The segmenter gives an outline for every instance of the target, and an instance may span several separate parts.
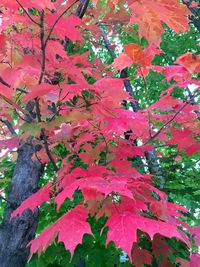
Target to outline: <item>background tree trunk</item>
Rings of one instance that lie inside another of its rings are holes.
[[[145,153],[145,157],[147,161],[148,167],[148,169],[151,174],[155,175],[157,179],[159,182],[159,188],[162,189],[164,188],[165,180],[162,174],[162,172],[155,150],[151,150],[153,151],[146,151]],[[127,92],[135,99],[135,94],[133,88],[129,79],[125,79],[127,80],[124,80],[124,85]],[[139,110],[140,108],[138,102],[136,101],[132,101],[131,104],[131,106],[134,112],[140,111]],[[122,70],[120,76],[122,78],[128,78],[128,75],[126,70]]]
[[[26,265],[29,254],[29,249],[27,246],[30,240],[34,238],[37,224],[38,217],[38,213],[37,209],[34,214],[30,210],[26,210],[22,215],[18,216],[11,220],[11,214],[24,200],[37,191],[39,178],[41,175],[43,167],[37,160],[32,160],[32,156],[36,150],[34,144],[25,143],[18,149],[18,158],[16,164],[6,207],[3,221],[0,227],[0,267],[23,267]]]

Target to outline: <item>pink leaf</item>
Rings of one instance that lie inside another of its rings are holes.
[[[12,213],[11,218],[13,218],[20,214],[22,214],[24,210],[29,209],[33,210],[31,211],[33,212],[36,207],[40,206],[43,202],[50,201],[51,183],[49,183],[43,187],[38,191],[36,193],[32,195],[22,202],[20,206]]]
[[[54,34],[58,35],[59,37],[63,38],[66,36],[73,42],[82,40],[82,36],[80,30],[79,30],[75,27],[82,25],[82,23],[81,19],[76,16],[72,14],[70,16],[66,18],[64,17],[61,18],[56,25],[54,29]],[[57,18],[57,14],[48,14],[50,15],[46,15],[47,23],[49,27],[52,27]]]
[[[37,97],[40,97],[47,94],[47,93],[58,90],[58,86],[56,86],[48,84],[43,84],[39,85],[36,85],[32,87],[30,92],[24,96],[23,100],[25,101],[29,101]]]
[[[190,267],[200,267],[200,254],[195,253],[197,254],[192,254],[190,258]]]
[[[120,71],[127,67],[129,68],[133,63],[133,60],[125,53],[121,53],[116,59],[115,58],[113,64],[112,62],[112,66],[113,66],[115,70],[120,70]]]
[[[194,54],[187,52],[189,53],[187,53],[183,55],[178,58],[177,57],[176,63],[182,65],[180,66],[184,66],[190,73],[199,72],[200,70],[200,55],[192,55]]]
[[[120,194],[131,198],[132,196],[132,192],[127,187],[127,181],[124,179],[120,177],[112,177],[112,179],[105,179],[101,177],[88,177],[90,178],[79,179],[77,180],[73,183],[68,186],[66,186],[64,190],[56,197],[56,202],[59,208],[63,202],[67,197],[71,199],[76,189],[96,189],[98,193],[102,193],[106,196],[111,193],[115,192]]]
[[[0,84],[0,98],[1,96],[1,95],[9,99],[11,99],[12,98],[13,90],[10,88],[1,83]]]
[[[146,233],[150,236],[151,240],[155,234],[158,233],[169,238],[174,237],[178,238],[179,240],[183,240],[181,235],[173,224],[153,220],[139,216],[129,213],[115,215],[109,218],[106,224],[109,228],[107,242],[113,241],[117,248],[122,248],[128,255],[131,259],[131,250],[133,242],[137,242],[137,229],[139,229]]]
[[[11,150],[19,146],[19,139],[16,137],[11,137],[13,138],[2,140],[0,140],[0,150],[4,149],[8,149]]]
[[[31,246],[31,255],[38,251],[39,254],[47,248],[47,247],[56,237],[58,234],[58,240],[59,242],[63,242],[67,250],[69,249],[72,256],[76,246],[82,242],[83,235],[87,233],[87,234],[91,234],[90,224],[86,222],[87,216],[87,211],[85,207],[79,205],[74,208],[64,215],[48,228],[41,232],[40,236],[30,242]]]

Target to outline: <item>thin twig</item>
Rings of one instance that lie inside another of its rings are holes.
[[[31,118],[30,118],[29,114],[27,114],[23,117],[21,116],[19,112],[15,109],[14,110],[19,118],[24,121],[28,123],[30,123]],[[29,121],[29,119],[30,119],[30,120]]]
[[[0,93],[0,98],[1,98],[3,99],[17,110],[21,111],[24,115],[27,115],[27,112],[24,110],[14,102],[10,99],[1,94]],[[1,83],[9,88],[11,88],[11,85],[6,82],[1,76],[0,78],[0,83]]]
[[[0,75],[0,83],[1,83],[6,86],[10,88],[11,87]]]
[[[44,10],[42,10],[40,20],[40,41],[41,45],[42,57],[41,67],[41,71],[39,79],[38,84],[41,84],[42,83],[43,75],[44,77],[45,67],[46,53],[45,48],[46,48],[45,44],[44,35],[45,30],[44,27]]]
[[[58,171],[59,170],[56,164],[56,162],[55,162],[53,157],[49,148],[48,143],[47,137],[45,133],[45,129],[43,128],[41,129],[42,139],[43,139],[46,152],[50,160],[54,167],[55,171]]]
[[[1,118],[0,117],[0,121],[5,124],[12,135],[17,135],[17,134],[12,125],[8,120],[4,120]]]
[[[150,116],[150,112],[148,112],[148,121],[149,129],[149,133],[150,139],[152,137],[151,130],[151,123]]]
[[[148,89],[146,80],[142,71],[141,67],[138,68],[141,74],[141,75],[143,82],[145,91],[145,95],[146,97],[145,98],[148,105],[150,103],[148,95]]]
[[[67,11],[75,4],[80,0],[75,0],[72,4],[61,13],[55,21],[51,29],[50,30],[50,31],[46,39],[44,44],[45,48],[46,48],[49,38],[50,38],[53,31],[55,27],[58,22]]]
[[[11,88],[11,85],[9,84],[0,76],[0,83],[1,83],[6,86],[10,88]],[[16,92],[17,91],[27,94],[28,92],[25,90],[20,88],[16,88]]]
[[[26,111],[23,109],[18,105],[10,99],[1,94],[0,93],[0,98],[1,98],[6,102],[12,106],[17,110],[21,111],[24,115],[27,115]]]
[[[0,198],[4,200],[6,202],[10,204],[12,208],[13,207],[16,208],[16,204],[11,202],[6,198],[1,195],[0,194]]]
[[[20,88],[16,88],[16,91],[18,91],[22,93],[27,94],[28,92],[24,89]]]
[[[114,51],[110,48],[110,43],[107,36],[105,31],[104,30],[104,29],[99,26],[99,30],[100,28],[102,35],[101,33],[103,41],[106,49],[107,49],[111,56],[113,60],[114,60],[116,56]]]
[[[172,119],[170,119],[160,127],[160,129],[146,142],[143,144],[145,145],[149,143],[159,135],[161,131],[169,125],[180,113],[192,100],[200,94],[200,91],[199,94],[195,95],[193,95],[193,97],[186,101],[182,107],[170,118]]]
[[[41,71],[38,82],[39,86],[41,84],[44,76],[45,70],[45,61],[46,57],[45,50],[46,46],[45,48],[44,33],[45,29],[44,28],[44,10],[42,10],[40,17],[40,39],[42,55],[41,67]],[[40,106],[39,102],[39,98],[38,97],[35,99],[36,103],[36,111],[38,122],[42,122],[41,117]]]
[[[39,26],[39,23],[35,21],[25,9],[22,5],[18,0],[16,0],[16,1],[25,13],[31,21],[35,24]]]
[[[39,86],[41,84],[44,76],[45,70],[46,50],[45,52],[46,47],[44,37],[44,31],[45,33],[44,24],[44,11],[43,9],[40,15],[40,39],[42,55],[41,67],[41,71],[40,76],[38,82]],[[48,141],[48,139],[45,133],[45,129],[43,127],[41,130],[41,138],[44,142],[44,144],[45,150],[50,160],[54,167],[55,171],[58,171],[58,168],[49,148]],[[36,98],[36,111],[38,122],[42,122],[40,108],[39,98]]]

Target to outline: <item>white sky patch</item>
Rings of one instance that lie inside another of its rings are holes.
[[[188,87],[191,92],[194,92],[198,87],[198,85],[194,84],[189,84]]]

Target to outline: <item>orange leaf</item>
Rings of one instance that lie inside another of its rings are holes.
[[[186,6],[182,5],[176,0],[135,0],[130,7],[132,13],[132,17],[130,21],[131,24],[135,23],[139,23],[139,38],[145,37],[150,43],[154,43],[159,45],[161,41],[161,35],[164,31],[162,25],[164,23],[176,32],[184,32],[188,30],[188,19],[186,16],[191,13]]]

